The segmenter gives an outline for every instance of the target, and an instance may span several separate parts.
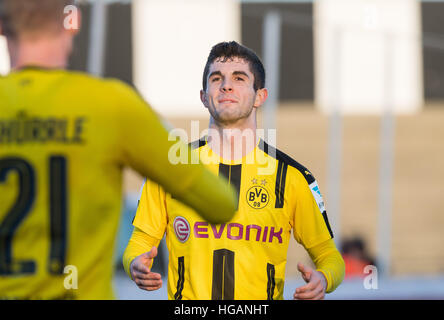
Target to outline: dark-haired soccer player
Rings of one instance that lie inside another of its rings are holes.
[[[173,142],[168,142],[168,133],[157,116],[145,101],[131,88],[118,81],[94,78],[82,73],[64,71],[72,48],[74,36],[77,30],[64,29],[64,7],[73,4],[73,0],[0,0],[0,31],[7,39],[12,65],[11,74],[0,78],[0,299],[57,299],[61,298],[100,299],[112,298],[113,256],[121,207],[122,171],[125,166],[129,166],[158,183],[184,203],[194,208],[202,218],[217,224],[229,220],[235,212],[235,196],[226,181],[222,181],[202,165],[172,165],[167,156]]]
[[[149,270],[157,253],[157,246],[166,231],[166,242],[169,250],[168,295],[169,299],[282,299],[288,246],[292,229],[297,241],[305,247],[316,266],[316,270],[299,263],[298,268],[307,284],[295,290],[294,299],[322,299],[326,292],[331,292],[340,284],[344,276],[344,262],[334,243],[324,204],[317,182],[309,170],[285,154],[260,139],[256,133],[256,111],[266,101],[265,72],[261,62],[253,51],[235,42],[224,42],[213,46],[204,71],[201,99],[210,114],[210,128],[208,136],[192,144],[194,151],[212,171],[226,177],[237,192],[238,212],[230,222],[221,224],[210,224],[204,221],[192,210],[184,206],[157,184],[148,180],[145,184],[134,222],[135,229],[125,252],[123,261],[126,271],[139,287],[146,290],[155,290],[163,286],[160,275]]]

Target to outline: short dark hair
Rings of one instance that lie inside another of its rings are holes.
[[[204,70],[203,77],[203,90],[205,91],[207,88],[207,79],[209,72],[210,66],[216,59],[223,58],[222,62],[235,58],[240,58],[244,60],[249,63],[250,69],[254,76],[254,90],[256,91],[265,87],[265,70],[263,65],[260,59],[254,51],[240,44],[235,41],[229,42],[222,42],[217,44],[213,46],[208,57]]]
[[[74,0],[0,0],[0,20],[4,35],[8,37],[16,38],[24,33],[37,32],[57,25],[60,29],[63,28],[64,10],[65,6],[74,4]]]

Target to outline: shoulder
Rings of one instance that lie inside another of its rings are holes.
[[[261,140],[259,144],[259,148],[266,154],[271,157],[276,159],[278,162],[278,171],[284,169],[291,172],[298,177],[303,177],[306,182],[310,185],[316,181],[312,173],[305,166],[298,162],[288,155],[280,150],[262,140]],[[290,168],[290,170],[287,169]]]
[[[7,75],[3,76],[0,75],[0,82],[13,82],[23,77],[31,77],[39,81],[42,86],[50,86],[53,88],[57,88],[58,91],[62,90],[64,93],[72,91],[78,94],[81,93],[86,93],[90,96],[98,91],[108,91],[108,97],[110,93],[117,94],[124,94],[139,95],[134,87],[120,80],[113,78],[105,78],[92,75],[85,72],[59,69],[48,69],[36,67],[28,67],[21,70],[12,72]]]
[[[124,94],[130,92],[133,94],[136,93],[135,88],[128,84],[120,80],[113,78],[105,78],[94,76],[84,72],[76,71],[60,71],[61,75],[63,75],[69,82],[73,82],[78,85],[82,85],[90,90],[104,89],[102,90],[112,90],[113,93],[120,93]]]
[[[103,78],[94,76],[80,72],[67,72],[67,77],[72,80],[65,82],[68,84],[69,90],[76,90],[77,95],[81,92],[88,93],[81,96],[88,97],[88,101],[94,101],[97,106],[102,105],[110,112],[113,110],[120,112],[124,110],[126,112],[122,115],[130,115],[135,112],[145,112],[146,108],[147,107],[151,108],[150,104],[145,100],[135,87],[120,80],[113,78]]]

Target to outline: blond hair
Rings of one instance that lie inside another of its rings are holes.
[[[57,30],[59,28],[63,28],[64,13],[64,9],[66,6],[74,4],[74,0],[0,0],[0,22],[4,35],[11,38],[17,38],[22,35],[37,33],[43,31]]]

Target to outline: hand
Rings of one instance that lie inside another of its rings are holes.
[[[327,285],[327,282],[324,275],[320,272],[313,269],[309,267],[304,266],[302,263],[298,263],[297,268],[301,273],[304,280],[307,284],[296,289],[294,295],[294,299],[313,300],[319,300],[324,299]]]
[[[154,245],[150,251],[142,254],[136,257],[132,262],[130,266],[130,270],[131,276],[133,280],[137,285],[141,289],[149,291],[157,290],[162,287],[162,280],[160,274],[151,272],[150,266],[153,260],[157,255],[157,249]]]

